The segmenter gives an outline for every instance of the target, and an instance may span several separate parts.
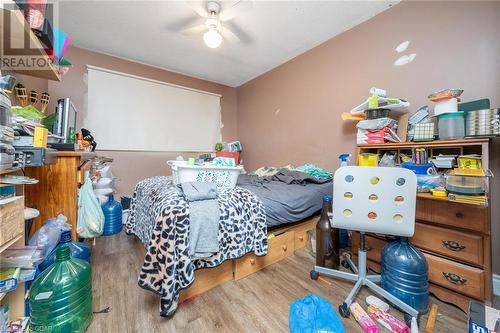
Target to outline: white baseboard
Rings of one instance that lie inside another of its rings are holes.
[[[493,275],[493,291],[495,295],[500,296],[500,275],[494,274]]]

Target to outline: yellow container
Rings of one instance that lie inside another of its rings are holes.
[[[481,157],[477,156],[472,156],[462,155],[464,156],[459,156],[457,159],[458,164],[458,168],[463,169],[472,169],[477,170],[482,169],[482,166]]]
[[[358,164],[359,166],[376,167],[378,166],[378,154],[368,153],[363,153],[358,156]]]
[[[36,127],[34,131],[33,147],[44,148],[48,147],[47,146],[48,131],[47,128],[41,127]]]

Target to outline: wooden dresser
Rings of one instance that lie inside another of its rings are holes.
[[[39,183],[35,185],[28,186],[25,193],[27,206],[35,208],[40,211],[40,216],[34,222],[30,234],[31,235],[43,225],[47,219],[54,217],[61,213],[65,215],[72,226],[72,235],[74,240],[77,237],[76,230],[78,203],[77,198],[79,187],[83,184],[85,171],[89,169],[91,164],[91,160],[95,155],[94,153],[76,152],[59,152],[57,163],[55,164],[42,167],[27,167],[25,171],[27,176],[38,179]]]
[[[467,313],[470,298],[485,301],[490,301],[492,297],[492,286],[490,224],[490,208],[471,204],[458,203],[444,198],[437,198],[425,193],[419,193],[417,196],[415,233],[411,240],[412,244],[420,249],[425,254],[429,267],[430,290],[437,298],[456,305]],[[379,153],[381,157],[385,151],[406,152],[414,147],[426,147],[431,157],[440,154],[482,154],[483,169],[488,169],[489,140],[485,139],[472,139],[461,141],[437,141],[422,143],[405,143],[358,146],[358,154],[365,153]],[[383,236],[367,234],[366,243],[370,269],[380,273],[381,250],[387,241]],[[359,246],[359,233],[353,233],[353,249],[356,253]]]

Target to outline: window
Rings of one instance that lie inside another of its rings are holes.
[[[98,143],[98,149],[103,150],[204,152],[213,150],[215,143],[221,141],[221,124],[220,95],[117,72],[87,65],[88,69],[87,83],[88,87],[88,109],[82,126],[90,130]]]

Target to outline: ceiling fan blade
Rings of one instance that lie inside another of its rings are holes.
[[[223,27],[222,30],[222,36],[230,42],[232,43],[236,43],[240,42],[240,39],[236,34],[226,27]]]
[[[252,1],[248,0],[240,0],[230,7],[225,9],[221,12],[220,17],[221,21],[228,21],[241,14],[252,9],[253,5]]]
[[[206,30],[208,28],[203,24],[201,25],[199,25],[185,29],[180,32],[185,35],[189,35],[198,34]]]
[[[226,30],[229,29],[233,34],[237,36],[239,40],[243,43],[248,44],[252,42],[252,37],[251,37],[233,21],[224,22],[223,28]]]
[[[168,25],[167,28],[169,30],[178,32],[188,28],[191,27],[197,23],[201,24],[202,22],[201,18],[197,16],[193,15],[180,20],[178,20]]]
[[[185,0],[185,3],[192,9],[201,17],[206,18],[207,16],[207,12],[206,5],[205,1],[201,1]]]

